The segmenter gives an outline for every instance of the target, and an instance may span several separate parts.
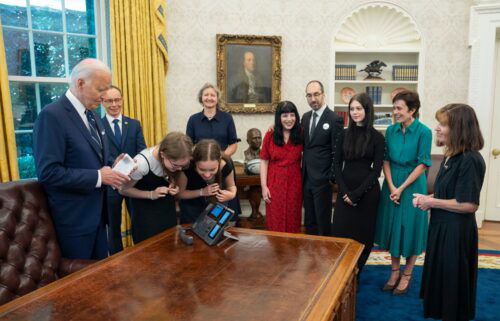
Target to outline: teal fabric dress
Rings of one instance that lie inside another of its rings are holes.
[[[402,192],[399,206],[389,199],[390,194],[387,181],[384,181],[379,204],[375,240],[381,249],[389,251],[392,256],[397,257],[402,256],[407,257],[420,254],[425,250],[428,228],[428,213],[412,206],[413,193],[427,194],[426,174],[422,174]],[[432,135],[431,130],[416,118],[403,134],[401,124],[395,124],[387,128],[385,139],[386,147],[385,160],[389,161],[390,165],[393,183],[397,187],[401,185],[418,165],[423,164],[428,167],[432,165],[430,151],[431,153]]]

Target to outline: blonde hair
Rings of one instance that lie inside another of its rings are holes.
[[[198,93],[198,99],[199,103],[203,105],[202,99],[203,93],[206,89],[212,89],[216,92],[217,100],[217,104],[216,108],[219,110],[220,109],[222,104],[223,104],[223,100],[221,97],[221,93],[219,89],[214,85],[210,83],[205,83],[201,88]]]

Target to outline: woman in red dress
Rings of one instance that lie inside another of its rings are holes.
[[[300,233],[302,200],[301,157],[303,148],[301,136],[300,117],[296,107],[291,101],[281,101],[276,108],[274,130],[268,131],[265,135],[260,156],[261,160],[260,171],[262,194],[263,199],[266,203],[266,229],[273,231]]]

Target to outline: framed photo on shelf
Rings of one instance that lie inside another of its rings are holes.
[[[374,115],[374,125],[377,126],[389,126],[393,124],[393,116],[391,112],[375,112]]]
[[[236,113],[263,113],[274,112],[281,96],[281,36],[238,35],[218,34],[216,42],[217,68],[217,85],[221,91],[224,102],[220,107],[225,111]]]

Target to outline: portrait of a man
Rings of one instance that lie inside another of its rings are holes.
[[[228,80],[227,103],[233,103],[255,104],[260,103],[271,103],[272,71],[272,47],[266,46],[229,45],[227,49],[227,63],[228,68],[227,72]]]

